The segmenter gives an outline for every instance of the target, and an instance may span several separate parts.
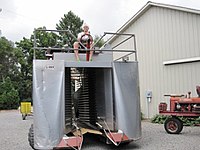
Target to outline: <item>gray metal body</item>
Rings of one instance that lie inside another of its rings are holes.
[[[33,126],[34,124],[34,147],[37,149],[51,149],[56,145],[58,144],[61,139],[63,135],[65,126],[64,111],[64,72],[64,61],[58,61],[38,60],[34,60],[33,63],[33,103],[34,121]]]
[[[87,67],[94,67],[97,73],[96,80],[96,100],[97,112],[98,116],[105,119],[110,129],[115,130],[121,130],[130,138],[135,140],[141,138],[140,108],[139,90],[138,77],[138,62],[111,62],[112,66],[105,68],[103,63],[101,68],[101,62],[96,66],[97,62],[91,62],[84,66]],[[64,66],[66,62],[62,60],[34,60],[34,76],[33,80],[34,84],[33,90],[34,110],[34,132],[35,148],[46,149],[55,147],[63,136],[65,127],[64,122],[65,111],[64,104],[64,88],[69,85],[64,85]],[[82,64],[79,62],[75,62],[75,67],[82,67]]]
[[[34,147],[37,149],[52,149],[57,146],[62,138],[68,131],[72,130],[73,111],[75,103],[71,100],[70,87],[71,76],[69,76],[69,69],[74,68],[89,70],[92,70],[92,73],[96,76],[88,76],[93,78],[93,88],[95,92],[91,101],[95,104],[95,115],[99,118],[103,118],[100,120],[95,120],[103,126],[103,128],[115,131],[121,130],[131,140],[138,140],[141,136],[141,124],[140,107],[139,88],[138,65],[138,61],[127,62],[113,61],[112,52],[103,52],[98,54],[94,54],[92,62],[85,62],[85,54],[79,54],[82,61],[80,62],[75,61],[75,57],[73,53],[54,53],[54,60],[33,60],[33,98],[34,120]]]

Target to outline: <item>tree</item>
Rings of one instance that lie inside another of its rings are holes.
[[[102,38],[99,42],[98,39],[99,40],[101,36],[95,35],[94,38],[94,44],[95,42],[96,44],[95,43],[95,47],[97,47],[101,48],[105,43],[105,42]],[[98,41],[98,42],[97,44],[96,42]]]
[[[20,77],[20,82],[18,82],[19,93],[20,97],[21,100],[25,99],[29,99],[31,98],[32,84],[32,68],[33,50],[33,44],[31,40],[29,39],[23,38],[20,42],[16,42],[17,48],[22,51],[22,55],[18,56],[18,57],[20,64],[20,72],[19,79]]]
[[[30,39],[24,38],[19,42],[16,42],[16,47],[22,51],[22,55],[18,56],[18,57],[20,64],[20,81],[22,81],[18,83],[20,94],[20,99],[22,100],[27,99],[31,99],[32,95],[32,66],[33,58],[34,52],[33,54],[34,39],[34,35],[32,34]],[[51,47],[55,46],[58,38],[58,37],[59,36],[52,32],[41,31],[37,31],[36,34],[36,46],[39,47]],[[42,50],[36,50],[36,54],[35,54],[37,59],[46,59],[45,54],[46,53]],[[37,28],[37,30],[44,30],[47,28],[45,27],[39,27],[41,28]]]
[[[36,39],[36,46],[39,47],[52,47],[56,45],[57,45],[57,44],[59,37],[56,33],[52,32],[48,32],[44,30],[46,30],[46,27],[40,27],[35,30],[39,30],[35,32],[36,37],[35,35]],[[31,35],[31,42],[34,43],[34,35]]]
[[[59,24],[56,24],[56,29],[59,30],[68,30],[70,31],[68,32],[62,33],[60,33],[60,40],[63,41],[63,45],[66,44],[68,44],[69,47],[73,47],[73,43],[77,40],[75,38],[82,30],[81,28],[83,24],[83,20],[82,20],[71,11],[70,11],[66,14],[64,14],[64,16],[59,22]],[[69,33],[70,32],[71,32],[71,34]],[[75,36],[72,36],[73,35]]]
[[[7,82],[11,82],[13,86],[10,86],[11,91],[6,91],[6,89],[0,87],[3,91],[0,94],[0,98],[1,100],[0,105],[6,104],[4,103],[10,99],[14,99],[18,101],[18,95],[20,98],[20,100],[31,99],[32,95],[32,66],[34,51],[33,46],[34,48],[34,36],[32,33],[30,39],[24,38],[20,41],[15,43],[17,47],[14,47],[14,43],[10,42],[5,37],[0,38],[0,53],[1,57],[0,62],[0,83],[5,84],[5,78]],[[76,39],[67,32],[58,34],[54,32],[41,31],[47,28],[45,27],[39,27],[40,31],[37,31],[35,35],[36,41],[36,47],[53,47],[58,45],[62,47],[64,44],[68,44],[71,48]],[[69,30],[72,34],[76,36],[81,31],[81,27],[83,23],[83,21],[71,11],[64,15],[59,22],[59,24],[56,24],[56,30]],[[44,50],[36,50],[35,52],[36,59],[46,59]],[[6,78],[9,77],[9,80]]]
[[[0,82],[0,110],[5,109],[14,109],[18,108],[19,104],[19,99],[20,101],[18,91],[15,89],[13,84],[10,78],[8,77],[4,79],[2,80],[4,81]]]
[[[19,66],[20,68],[18,61],[17,55],[20,55],[20,52],[12,46],[15,45],[10,41],[8,41],[5,37],[1,37],[0,40],[0,57],[1,55],[0,64],[0,83],[5,77],[9,76],[12,79],[16,79],[19,73]]]

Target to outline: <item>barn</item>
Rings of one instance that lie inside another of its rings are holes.
[[[192,96],[197,96],[196,91],[196,85],[200,85],[200,10],[165,4],[149,2],[143,7],[137,13],[120,28],[116,33],[135,33],[137,49],[137,57],[139,64],[139,73],[141,108],[142,112],[146,118],[150,118],[157,114],[158,114],[158,106],[160,102],[165,102],[169,104],[169,97],[164,97],[165,94],[187,94],[188,90],[192,92]],[[121,40],[119,36],[112,36],[109,40],[110,45],[114,45]],[[124,47],[128,47],[132,44],[128,42],[124,43]],[[116,54],[114,58],[118,57]],[[133,59],[131,56],[129,59]]]

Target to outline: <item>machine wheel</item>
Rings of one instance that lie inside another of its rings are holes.
[[[35,150],[34,145],[34,133],[33,124],[31,124],[31,126],[29,130],[28,137],[29,145]]]
[[[167,133],[172,134],[178,134],[182,131],[183,127],[183,124],[181,120],[175,117],[170,117],[172,118],[169,118],[165,121],[164,126],[165,129]]]

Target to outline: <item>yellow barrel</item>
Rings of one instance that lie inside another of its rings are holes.
[[[20,110],[22,114],[27,114],[31,113],[31,102],[21,102]]]

